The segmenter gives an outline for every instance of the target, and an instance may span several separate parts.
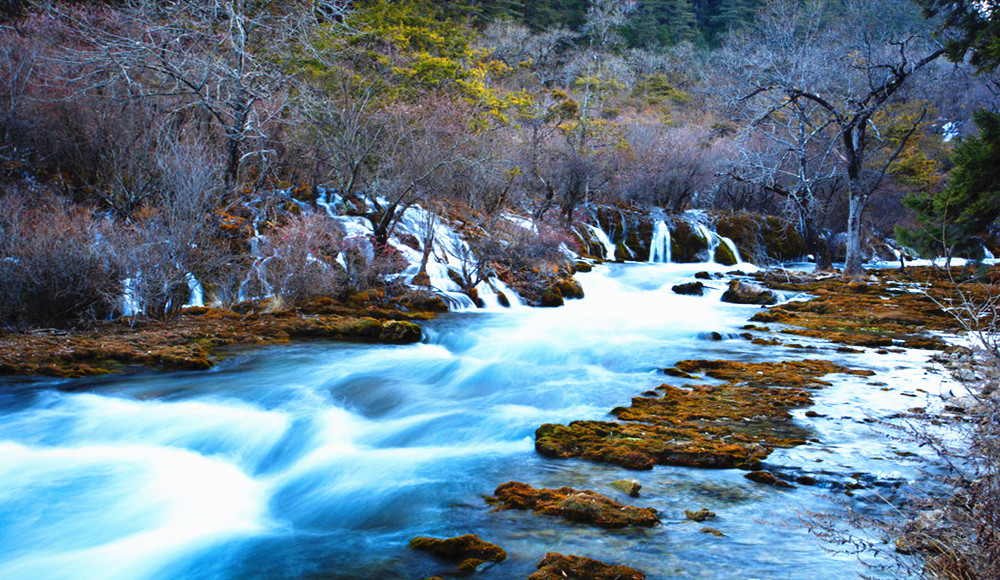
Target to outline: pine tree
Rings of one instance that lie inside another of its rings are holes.
[[[687,41],[700,43],[701,36],[695,12],[690,0],[644,0],[630,16],[628,24],[623,33],[629,47],[644,47],[671,46],[678,43]]]
[[[904,204],[916,213],[919,226],[911,231],[902,229],[896,232],[903,243],[931,253],[944,251],[949,256],[956,252],[965,253],[974,257],[979,254],[982,243],[980,238],[1000,216],[1000,114],[981,110],[975,113],[974,119],[981,132],[978,137],[970,137],[957,147],[952,158],[955,165],[950,174],[949,184],[941,192],[912,196],[904,199]]]

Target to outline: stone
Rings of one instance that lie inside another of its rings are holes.
[[[530,580],[631,580],[645,580],[646,576],[643,572],[623,565],[609,565],[593,559],[571,555],[567,556],[557,553],[548,553],[537,565],[538,570],[527,578]]]
[[[692,282],[675,285],[671,288],[674,293],[682,295],[690,295],[703,296],[705,287],[701,281],[695,281],[697,282]]]
[[[714,519],[717,515],[706,508],[702,508],[699,510],[694,511],[686,510],[684,511],[685,517],[690,520],[700,523],[705,521],[707,519]]]
[[[759,285],[735,279],[730,281],[729,288],[723,295],[721,299],[724,302],[739,304],[772,305],[778,302],[777,295],[772,291]]]
[[[542,488],[536,489],[525,483],[510,481],[497,487],[492,497],[487,498],[487,502],[494,506],[493,511],[513,509],[530,510],[535,514],[554,516],[576,522],[588,524],[604,528],[622,528],[631,526],[650,527],[657,525],[660,521],[655,510],[620,504],[592,490],[578,490],[568,487],[553,489]]]
[[[745,478],[758,483],[783,488],[793,488],[794,486],[776,477],[773,473],[766,471],[753,471],[744,475]]]
[[[717,537],[724,537],[727,535],[717,529],[710,527],[704,527],[699,530],[702,533],[710,534]]]
[[[632,497],[639,497],[642,485],[636,480],[621,479],[621,480],[612,481],[611,486],[627,494]]]
[[[503,562],[507,557],[506,552],[498,545],[482,540],[475,534],[468,534],[450,538],[415,537],[409,543],[410,548],[428,552],[435,556],[448,561],[458,563],[459,570],[467,573],[473,571],[485,562]]]
[[[563,306],[564,300],[562,295],[558,287],[552,287],[542,293],[540,300],[539,305],[543,307],[556,307]]]

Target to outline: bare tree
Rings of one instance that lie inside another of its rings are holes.
[[[333,0],[279,2],[275,0],[172,0],[168,2],[140,1],[129,3],[111,22],[80,17],[77,13],[62,13],[79,31],[84,44],[67,51],[66,58],[77,65],[79,94],[99,94],[106,97],[159,99],[169,104],[171,115],[193,117],[214,126],[222,135],[224,144],[223,171],[229,185],[238,183],[243,165],[252,158],[264,166],[272,153],[267,143],[266,125],[278,116],[283,108],[282,92],[293,78],[275,47],[286,49],[309,30],[345,10],[342,4]]]
[[[944,53],[919,29],[922,21],[905,18],[915,9],[906,2],[874,2],[870,0],[848,0],[842,14],[837,14],[830,2],[813,0],[804,3],[783,0],[769,3],[760,15],[759,26],[730,40],[730,54],[740,53],[740,67],[732,68],[745,88],[738,102],[752,129],[760,130],[779,146],[784,141],[793,162],[782,170],[785,177],[795,176],[795,189],[805,196],[816,181],[829,179],[832,161],[846,183],[849,210],[847,220],[847,256],[844,274],[850,277],[860,275],[862,264],[862,216],[868,200],[877,189],[923,118],[918,118],[888,155],[881,156],[876,166],[871,153],[882,141],[872,118],[899,97],[908,80]],[[900,23],[914,23],[902,29]]]

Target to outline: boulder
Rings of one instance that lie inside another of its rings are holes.
[[[778,301],[777,295],[772,291],[762,286],[736,279],[730,281],[729,288],[723,295],[721,299],[724,302],[740,304],[773,305]]]
[[[511,481],[497,486],[493,497],[487,498],[487,502],[494,506],[494,511],[511,509],[532,510],[535,514],[555,516],[576,522],[584,523],[604,528],[622,528],[631,526],[650,527],[657,525],[660,521],[655,510],[620,504],[592,490],[578,490],[568,487],[553,489],[536,489],[525,483]]]
[[[703,522],[707,519],[713,519],[717,515],[706,508],[702,508],[699,510],[694,511],[686,510],[684,512],[686,518],[699,523]]]
[[[538,571],[529,576],[527,580],[565,580],[569,578],[576,580],[643,580],[647,577],[641,571],[622,565],[609,565],[593,559],[571,555],[567,556],[557,553],[547,553],[543,559],[537,564]]]
[[[671,288],[674,293],[684,295],[690,295],[703,296],[705,287],[703,283],[699,281],[692,282],[675,285]]]
[[[458,563],[459,570],[468,573],[473,572],[480,565],[486,562],[500,562],[508,558],[505,550],[495,544],[481,540],[476,534],[467,534],[451,538],[416,537],[409,542],[409,546],[414,549],[425,551],[445,560]]]

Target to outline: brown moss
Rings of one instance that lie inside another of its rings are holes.
[[[717,515],[706,508],[702,508],[694,511],[686,510],[684,512],[686,519],[692,520],[699,523],[703,522],[708,519],[713,519]]]
[[[68,333],[0,334],[0,374],[37,374],[65,377],[75,377],[116,372],[131,365],[144,365],[172,369],[209,369],[215,364],[217,348],[230,345],[275,344],[291,340],[316,338],[400,344],[419,341],[422,335],[420,327],[411,321],[392,318],[421,318],[421,314],[410,314],[367,307],[346,310],[353,314],[331,313],[345,311],[344,306],[318,302],[315,310],[326,313],[309,314],[284,311],[266,314],[251,312],[242,315],[235,312],[198,308],[166,321],[136,321],[133,327],[124,321],[106,323],[92,331]]]
[[[771,363],[744,363],[732,361],[687,360],[678,362],[674,369],[683,374],[701,373],[725,382],[713,385],[694,385],[684,389],[664,384],[656,389],[662,393],[659,397],[635,397],[629,407],[619,407],[611,411],[618,421],[575,421],[566,425],[544,424],[535,431],[535,448],[541,455],[557,458],[577,457],[638,470],[650,469],[657,464],[697,467],[754,469],[776,447],[787,447],[803,443],[808,433],[793,423],[789,409],[807,407],[813,403],[808,390],[830,384],[819,377],[832,373],[848,373],[868,376],[872,371],[857,371],[823,360],[790,361]]]
[[[609,565],[593,559],[577,556],[564,556],[558,553],[547,553],[537,566],[538,570],[527,578],[530,580],[645,580],[645,574],[638,570],[622,565]]]
[[[542,488],[536,489],[524,483],[511,481],[498,486],[494,492],[494,496],[486,499],[497,510],[507,510],[511,509],[530,510],[535,514],[559,517],[572,521],[604,528],[622,528],[631,526],[652,527],[660,522],[655,510],[648,508],[641,508],[618,503],[592,490],[578,490],[568,487],[554,489]]]
[[[506,552],[498,545],[484,541],[474,534],[468,534],[460,536],[442,539],[427,537],[415,537],[408,543],[411,548],[428,552],[437,557],[452,562],[457,562],[459,571],[466,573],[474,572],[480,565],[486,562],[503,562],[507,557]]]

